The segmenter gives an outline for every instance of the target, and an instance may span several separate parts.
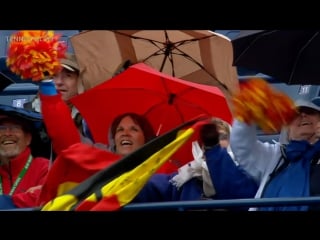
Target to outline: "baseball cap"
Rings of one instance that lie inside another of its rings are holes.
[[[310,108],[316,110],[320,112],[320,97],[316,97],[312,99],[310,100],[312,101],[310,101],[303,99],[299,99],[295,101],[295,105],[297,108],[304,107]]]
[[[65,54],[65,58],[60,59],[60,64],[61,62],[62,67],[68,69],[68,70],[73,72],[78,71],[80,70],[76,59],[75,54],[67,53]]]
[[[299,108],[303,107],[313,109],[320,112],[320,97],[316,97],[310,100],[303,99],[299,99],[295,101],[295,105],[298,109]],[[288,129],[287,127],[283,127],[280,133],[279,138],[279,142],[282,144],[286,144],[289,142],[288,139]]]

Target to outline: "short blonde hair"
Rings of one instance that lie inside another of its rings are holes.
[[[219,118],[212,118],[211,121],[212,123],[216,124],[216,125],[218,129],[218,131],[221,130],[219,131],[224,131],[229,137],[230,135],[230,127],[228,123]]]

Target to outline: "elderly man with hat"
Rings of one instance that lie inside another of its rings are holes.
[[[319,139],[320,135],[320,97],[316,97],[310,101],[304,99],[300,99],[295,102],[297,114],[288,126],[283,128],[278,142],[273,143],[261,142],[257,139],[256,128],[255,124],[249,125],[237,119],[234,120],[230,138],[230,142],[232,150],[240,166],[244,168],[248,174],[252,176],[260,186],[254,198],[293,197],[291,198],[314,196],[320,196],[320,160],[320,143]],[[250,210],[276,211],[305,211],[319,209],[319,206],[314,205],[306,206],[275,206],[256,208]]]
[[[36,140],[39,128],[41,125],[42,119],[40,114],[23,109],[5,105],[0,105],[0,192],[1,196],[0,203],[0,208],[6,208],[15,207],[20,208],[35,207],[37,204],[37,199],[40,192],[41,185],[44,183],[49,167],[49,159],[35,155],[37,153],[31,149],[32,145],[39,148],[43,147],[37,142],[32,143]]]

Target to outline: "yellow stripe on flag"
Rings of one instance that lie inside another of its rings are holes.
[[[75,195],[69,194],[65,194],[60,196],[59,196],[54,199],[46,204],[42,207],[41,211],[70,211],[74,205],[78,200]]]

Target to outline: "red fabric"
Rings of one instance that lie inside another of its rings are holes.
[[[47,179],[42,188],[38,203],[39,205],[43,205],[57,196],[57,190],[59,185],[65,182],[70,182],[79,183],[91,176],[100,170],[103,169],[121,158],[121,156],[115,154],[107,151],[99,149],[93,146],[81,143],[77,143],[62,151],[60,155],[58,155],[53,164],[48,174]]]
[[[48,175],[47,182],[43,185],[40,201],[40,205],[44,205],[50,201],[53,200],[52,204],[55,204],[54,199],[58,196],[57,191],[59,185],[66,182],[79,183],[101,170],[106,168],[111,164],[120,159],[120,156],[82,143],[78,143],[63,151],[55,161]],[[75,210],[80,211],[95,211],[106,210],[113,211],[117,210],[128,202],[119,202],[118,197],[115,193],[113,187],[109,196],[101,196],[102,199],[98,198],[97,201],[90,201],[87,196],[82,194],[93,194],[92,190],[96,191],[100,188],[109,184],[110,180],[104,178],[106,172],[102,175],[97,175],[88,181],[83,183],[83,187],[76,188],[68,194],[73,194],[74,198],[73,203],[67,203],[70,204],[78,204]],[[146,161],[152,156],[152,150],[155,151],[153,147],[159,144],[163,147],[174,141],[173,133],[177,139],[177,130],[166,134],[171,134],[166,138],[160,138],[154,142],[144,146],[143,152],[146,150],[148,158],[143,160]],[[193,121],[185,124],[193,124],[191,128],[196,132],[202,124],[206,123],[208,119],[194,119]],[[137,166],[137,155],[131,155],[133,159],[121,159],[124,160],[133,160],[136,167],[143,165],[139,160]],[[139,185],[137,186],[129,184],[129,191],[134,190],[137,194]],[[160,148],[160,150],[169,153],[175,148]],[[120,176],[119,168],[117,172],[110,173],[115,177]],[[153,172],[149,172],[148,176],[150,177]],[[153,161],[158,159],[153,157]],[[65,207],[60,207],[61,211]],[[58,209],[54,207],[53,209]]]
[[[71,182],[78,183],[82,181],[120,158],[120,156],[114,154],[85,144],[81,144],[81,138],[78,130],[75,125],[70,113],[70,110],[66,104],[61,98],[61,94],[53,95],[48,95],[40,94],[40,98],[42,107],[41,110],[48,134],[51,139],[54,151],[57,155],[44,184],[41,190],[37,190],[33,193],[37,199],[37,205],[40,206],[57,196],[57,192],[59,185],[65,182]],[[90,155],[86,154],[90,151]]]
[[[41,187],[37,189],[32,191],[30,191],[23,193],[15,194],[12,196],[12,200],[15,206],[19,208],[27,208],[38,207],[38,199],[41,191]]]
[[[107,197],[103,197],[99,202],[83,201],[76,209],[76,211],[115,211],[120,209],[121,207],[121,206],[116,195],[114,195]]]
[[[49,167],[49,160],[41,157],[35,157],[32,161],[27,171],[24,176],[21,180],[12,196],[13,203],[20,208],[31,207],[35,207],[37,204],[37,199],[40,192],[41,191],[37,190],[32,192],[26,192],[29,188],[41,185],[44,183]],[[11,189],[10,174],[12,177],[12,182],[15,182],[19,174],[25,165],[31,153],[30,147],[25,150],[19,156],[11,160],[10,167],[6,165],[4,166],[0,166],[0,175],[2,179],[3,194],[9,194]]]
[[[178,149],[176,153],[173,154],[171,158],[160,167],[157,171],[157,173],[173,173],[177,171],[181,167],[191,161],[194,160],[192,152],[192,142],[195,141],[199,141],[199,128],[194,128],[195,132],[189,140]]]
[[[130,67],[125,71],[87,91],[72,98],[71,101],[80,112],[86,121],[96,142],[108,144],[108,133],[110,125],[114,118],[120,114],[127,112],[133,112],[144,115],[151,123],[156,133],[163,134],[191,119],[203,114],[220,118],[229,123],[232,123],[232,115],[226,98],[220,89],[214,86],[204,85],[178,79],[162,73],[142,63],[138,63]]]
[[[161,73],[142,63],[139,63],[132,66],[120,74],[72,98],[71,101],[77,108],[86,120],[96,142],[108,144],[108,137],[107,133],[114,118],[120,114],[127,112],[134,112],[145,116],[149,121],[158,135],[161,135],[189,120],[200,115],[205,115],[220,118],[231,124],[232,120],[232,114],[229,108],[227,100],[222,91],[218,87],[189,82]],[[191,147],[191,140],[180,150],[156,172],[160,173],[171,173],[177,171],[179,168],[193,159]]]
[[[48,134],[51,139],[53,145],[53,149],[56,154],[58,154],[63,150],[76,143],[81,142],[80,134],[74,123],[70,113],[70,110],[66,104],[61,98],[61,94],[53,95],[46,95],[40,94],[40,98],[42,107],[41,109],[44,121]]]

